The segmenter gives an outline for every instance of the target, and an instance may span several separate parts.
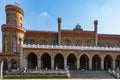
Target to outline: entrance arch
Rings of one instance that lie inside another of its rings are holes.
[[[85,54],[83,54],[80,58],[80,69],[89,69],[89,59],[87,55]]]
[[[48,53],[44,53],[41,57],[42,67],[44,70],[46,68],[51,69],[51,58],[49,54]]]
[[[104,70],[108,70],[109,68],[112,69],[112,61],[113,61],[111,56],[110,55],[106,55],[104,59]]]
[[[54,67],[56,68],[57,67],[59,69],[64,69],[64,58],[62,54],[59,53],[55,56],[54,60],[55,62]]]
[[[28,56],[27,60],[28,62],[28,69],[35,69],[37,66],[37,57],[34,53],[30,53]]]
[[[13,58],[14,59],[11,59],[10,63],[11,61],[11,69],[17,69],[17,61]]]
[[[99,55],[95,54],[92,59],[92,69],[95,70],[100,70],[101,68],[101,60]]]
[[[75,55],[74,54],[70,54],[67,58],[67,65],[69,69],[76,69],[77,68],[76,65],[77,60]]]
[[[8,61],[5,57],[3,60],[3,70],[8,70]]]
[[[115,62],[116,64],[116,69],[119,68],[120,70],[120,56],[119,54],[116,58]]]

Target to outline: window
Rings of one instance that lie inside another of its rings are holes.
[[[54,41],[53,45],[58,45],[58,41]]]
[[[31,40],[30,43],[31,45],[35,44],[34,40]]]
[[[11,23],[9,22],[11,21],[7,20],[7,24]]]
[[[109,44],[107,43],[105,43],[105,47],[109,47]]]
[[[14,19],[13,24],[16,25],[16,21]]]
[[[7,44],[5,44],[5,52],[7,52]]]
[[[86,47],[90,47],[90,43],[88,41],[86,44]]]
[[[42,42],[42,45],[47,45],[47,43],[44,39]]]
[[[70,41],[67,41],[66,44],[66,46],[70,46]]]
[[[14,12],[13,17],[15,20],[16,18],[16,14]]]
[[[5,34],[4,36],[4,41],[6,41],[7,40],[7,36]]]
[[[13,46],[13,52],[16,52],[17,50],[17,48],[15,44]]]
[[[14,41],[18,40],[17,39],[16,35],[14,35],[13,38]]]
[[[22,21],[22,17],[20,17],[21,22]]]
[[[115,47],[118,48],[118,44],[116,42]]]
[[[7,13],[7,17],[10,17],[10,15],[11,14]]]
[[[80,42],[78,40],[76,43],[76,46],[80,46]]]

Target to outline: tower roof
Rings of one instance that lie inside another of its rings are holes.
[[[22,14],[24,17],[24,12],[21,8],[17,6],[12,4],[8,4],[7,6],[6,4],[6,12],[9,10],[13,10],[18,12]]]

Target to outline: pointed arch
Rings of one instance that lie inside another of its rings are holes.
[[[112,64],[113,58],[112,60],[111,54],[110,56],[109,54],[105,56],[104,61],[104,70],[108,70],[109,68],[112,69]]]
[[[17,62],[13,57],[10,61],[11,65],[11,69],[17,69]]]
[[[77,67],[77,59],[75,55],[74,54],[70,54],[67,58],[67,65],[69,69],[76,69]]]
[[[51,57],[48,53],[44,53],[41,57],[41,65],[43,66],[41,66],[44,70],[46,68],[51,69]]]
[[[119,68],[120,70],[120,55],[118,55],[115,60],[116,69]]]
[[[80,69],[89,69],[89,58],[86,54],[82,54],[80,58]]]
[[[99,55],[97,54],[95,54],[92,59],[92,69],[95,70],[100,70],[101,68],[101,59]]]
[[[28,69],[35,69],[37,66],[37,58],[36,54],[32,52],[32,53],[29,54],[27,59],[28,63]]]
[[[59,53],[55,55],[54,59],[55,63],[54,66],[56,69],[56,67],[60,69],[64,69],[64,58],[62,54]]]

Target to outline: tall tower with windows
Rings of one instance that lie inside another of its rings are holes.
[[[5,6],[7,7],[5,9],[6,13],[6,24],[3,24],[1,28],[2,32],[2,51],[5,52],[20,52],[20,42],[21,38],[23,38],[25,34],[26,31],[24,27],[23,28],[24,11],[22,9],[15,5],[9,5],[11,4]]]

